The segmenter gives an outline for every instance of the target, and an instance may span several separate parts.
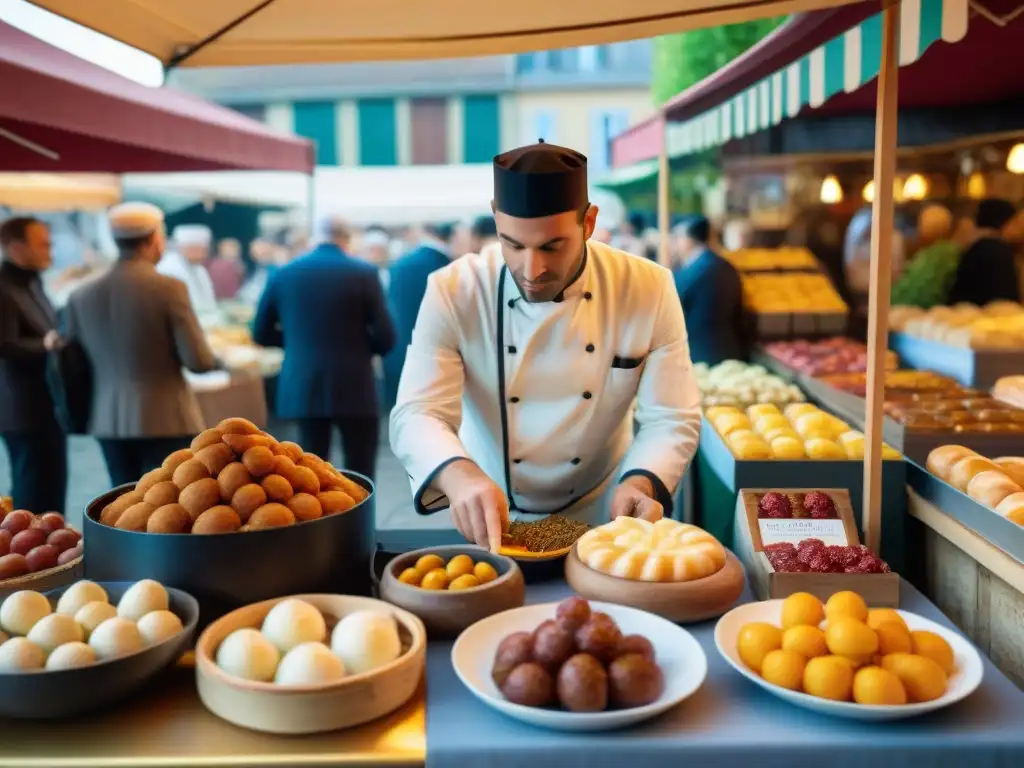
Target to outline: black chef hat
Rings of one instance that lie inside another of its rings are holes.
[[[496,210],[518,218],[539,218],[582,209],[588,204],[587,158],[575,150],[541,142],[515,149],[494,158],[494,200]]]

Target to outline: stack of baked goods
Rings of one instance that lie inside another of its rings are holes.
[[[847,311],[847,306],[828,278],[821,273],[783,273],[779,274],[742,274],[743,303],[746,308],[755,313],[842,313]]]
[[[723,256],[740,271],[799,270],[817,270],[819,265],[813,254],[804,248],[784,246],[775,249],[763,248],[747,248],[724,252]]]
[[[1016,302],[996,301],[982,307],[964,303],[949,307],[935,307],[929,310],[900,307],[894,308],[890,315],[890,328],[918,338],[935,341],[952,346],[980,349],[1005,349],[1024,348],[1024,306]]]
[[[998,514],[1019,525],[1024,525],[1024,457],[1004,457],[990,460],[965,447],[957,445],[946,445],[932,450],[927,459],[927,469],[933,474],[966,494],[979,503],[992,509]]]
[[[765,352],[772,357],[795,371],[812,376],[819,376],[840,373],[863,372],[868,369],[868,347],[861,342],[843,337],[833,337],[825,339],[817,340],[800,339],[776,342],[765,345]],[[892,370],[898,369],[898,356],[892,350],[886,350],[885,369]]]
[[[798,387],[787,383],[784,379],[768,372],[766,368],[736,360],[728,360],[711,367],[698,362],[694,367],[704,406],[724,406],[745,407],[758,403],[772,403],[780,405],[795,402],[803,402],[805,397]]]
[[[136,532],[175,534],[215,534],[289,526],[348,511],[367,497],[367,491],[324,460],[289,441],[280,442],[245,419],[229,418],[197,435],[189,448],[170,453],[161,466],[143,476],[133,490],[118,497],[103,509],[99,521],[105,525]]]
[[[1020,375],[1003,377],[996,381],[992,391],[993,397],[1002,402],[1020,409],[1024,409],[1024,376]]]

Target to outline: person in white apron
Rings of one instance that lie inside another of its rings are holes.
[[[212,238],[212,231],[204,225],[189,224],[176,226],[172,234],[173,247],[167,250],[157,266],[157,272],[182,281],[187,287],[193,309],[201,320],[215,315],[218,311],[215,291],[212,279],[204,263],[209,255]]]
[[[652,262],[591,240],[599,210],[588,202],[586,157],[577,152],[541,142],[495,157],[493,207],[500,244],[457,260],[432,274],[415,326],[390,423],[391,447],[410,475],[416,510],[423,515],[450,507],[454,526],[468,539],[496,551],[511,519],[533,520],[560,513],[595,525],[622,514],[654,519],[671,512],[673,492],[696,450],[700,426],[699,394],[690,359],[684,319],[670,271]],[[634,438],[634,401],[638,429]]]

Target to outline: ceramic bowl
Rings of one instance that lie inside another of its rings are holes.
[[[410,612],[421,618],[432,636],[454,636],[474,623],[493,614],[523,605],[525,598],[525,584],[522,572],[516,562],[504,556],[493,554],[482,548],[467,544],[417,550],[397,556],[386,565],[379,589],[381,598]],[[474,588],[454,591],[442,590],[429,590],[399,582],[399,576],[405,569],[413,566],[421,556],[435,553],[446,562],[457,555],[466,554],[476,562],[488,562],[499,575],[495,580]]]
[[[336,595],[296,595],[297,599],[310,603],[324,615],[330,631],[340,618],[357,610],[374,610],[391,613],[398,623],[403,652],[397,660],[370,672],[347,676],[340,681],[326,684],[285,686],[242,679],[227,674],[215,664],[216,652],[221,642],[236,629],[259,628],[272,607],[285,598],[274,599],[243,607],[220,618],[205,629],[196,645],[196,679],[199,696],[205,706],[218,717],[241,727],[269,733],[295,735],[319,733],[356,726],[391,713],[409,701],[415,693],[424,674],[426,654],[426,631],[421,621],[410,613],[371,598]]]
[[[76,558],[70,562],[47,569],[0,581],[0,599],[5,597],[17,591],[30,590],[45,592],[65,586],[69,586],[82,578],[84,569],[84,555]]]

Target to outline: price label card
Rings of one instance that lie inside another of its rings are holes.
[[[760,518],[758,522],[763,546],[776,543],[789,542],[795,545],[804,539],[815,538],[822,540],[826,545],[850,546],[843,519],[814,519],[810,518],[794,519],[766,519]]]

